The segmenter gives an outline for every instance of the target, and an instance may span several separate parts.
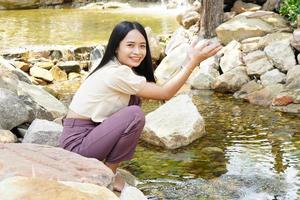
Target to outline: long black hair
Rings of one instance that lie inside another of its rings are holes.
[[[137,74],[145,77],[147,81],[151,82],[155,82],[155,80],[153,72],[151,55],[148,41],[146,32],[144,28],[140,23],[136,22],[123,21],[116,25],[113,30],[111,34],[105,51],[102,59],[100,63],[95,69],[93,72],[91,72],[89,76],[98,70],[106,64],[115,57],[116,57],[116,51],[119,46],[120,43],[126,36],[130,31],[135,29],[139,31],[144,37],[146,41],[146,55],[145,57],[138,67],[134,67],[133,69]]]

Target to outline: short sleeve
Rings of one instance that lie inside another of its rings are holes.
[[[146,78],[142,76],[140,76],[134,73],[131,68],[127,66],[121,65],[114,72],[111,77],[107,79],[106,83],[108,84],[107,86],[111,88],[120,92],[128,94],[133,95],[137,94],[141,89],[143,89],[146,83]]]

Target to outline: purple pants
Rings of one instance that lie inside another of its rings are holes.
[[[145,117],[139,106],[140,100],[135,96],[132,95],[128,106],[115,113],[101,123],[96,123],[90,120],[67,118],[63,120],[63,132],[60,138],[60,146],[65,149],[79,154],[86,157],[94,158],[111,163],[118,163],[125,160],[130,160],[133,155],[145,123]]]

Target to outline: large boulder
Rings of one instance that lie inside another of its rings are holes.
[[[57,181],[43,178],[33,177],[24,177],[19,176],[8,178],[0,182],[0,186],[1,200],[18,200],[22,199],[39,200],[45,200],[47,199],[56,200],[118,200],[119,199],[114,193],[105,187],[86,183],[72,182]]]
[[[62,149],[44,145],[17,143],[13,143],[9,144],[0,144],[0,181],[8,177],[14,176],[37,177],[46,178],[63,181],[69,181],[90,183],[106,187],[111,186],[114,176],[113,172],[100,161],[92,158],[86,158],[78,154],[71,152]]]
[[[188,145],[195,140],[199,138],[205,133],[204,122],[203,118],[199,113],[196,107],[192,102],[191,98],[187,95],[179,95],[166,103],[160,107],[156,110],[150,113],[146,117],[146,122],[144,130],[142,135],[142,139],[147,142],[156,145],[161,146],[168,149],[173,149]]]
[[[258,11],[256,12],[246,12],[238,15],[232,19],[224,23],[217,27],[216,32],[218,37],[223,44],[228,44],[231,40],[235,40],[239,41],[247,38],[261,36],[277,31],[291,31],[286,20],[278,14],[272,12],[262,11]]]

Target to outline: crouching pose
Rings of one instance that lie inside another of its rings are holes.
[[[145,118],[140,106],[140,97],[161,100],[170,99],[180,88],[188,78],[194,69],[200,62],[213,55],[221,49],[221,44],[212,44],[206,43],[202,45],[192,44],[189,49],[187,61],[180,72],[162,86],[156,85],[153,73],[151,57],[147,35],[142,25],[136,22],[131,22],[125,21],[116,25],[112,32],[105,52],[102,60],[95,70],[91,72],[74,96],[71,103],[66,117],[63,121],[63,132],[60,139],[60,146],[65,149],[79,154],[86,157],[95,158],[102,161],[116,174],[114,186],[114,190],[121,191],[125,184],[124,179],[116,171],[121,162],[132,158],[145,122]]]

